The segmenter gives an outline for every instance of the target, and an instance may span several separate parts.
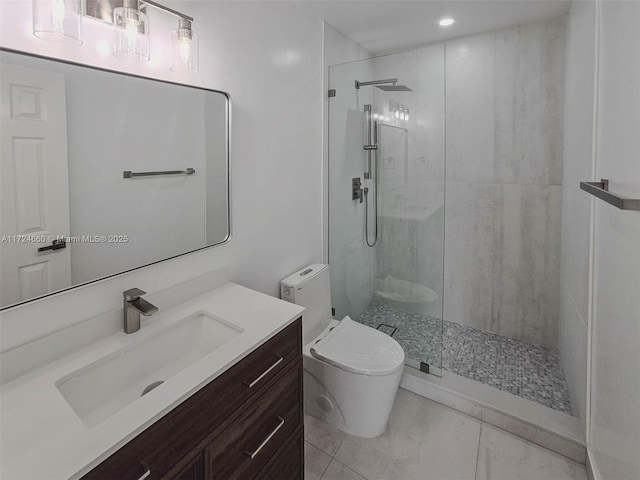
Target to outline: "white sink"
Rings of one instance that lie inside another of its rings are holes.
[[[167,380],[240,334],[243,329],[204,312],[198,312],[176,323],[155,335],[140,342],[117,351],[60,379],[56,384],[57,388],[86,426],[91,427],[99,424],[156,387],[162,388],[161,383]]]

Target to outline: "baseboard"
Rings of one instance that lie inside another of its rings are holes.
[[[426,374],[406,366],[400,385],[407,390],[476,418],[557,453],[582,464],[587,462],[587,454],[583,431],[577,418],[551,409],[530,401],[443,370],[441,378]]]

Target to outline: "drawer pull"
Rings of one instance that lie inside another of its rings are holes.
[[[248,388],[252,388],[254,386],[259,382],[267,375],[277,366],[283,361],[283,357],[279,356],[276,356],[277,360],[259,376],[256,379],[249,383],[247,382],[242,382],[245,383],[243,384],[248,386]]]
[[[142,466],[145,470],[145,474],[144,472],[138,479],[139,480],[143,480],[150,476],[151,475],[151,471],[149,467],[145,464],[142,464]]]
[[[245,455],[247,455],[252,460],[263,448],[272,438],[282,427],[286,421],[282,417],[278,416],[279,423],[276,427],[258,447],[254,452],[245,451]]]

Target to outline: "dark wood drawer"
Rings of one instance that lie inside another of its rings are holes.
[[[304,463],[304,431],[302,426],[292,437],[284,447],[277,453],[275,458],[257,475],[256,480],[303,480],[303,470],[301,467]]]
[[[200,453],[193,461],[171,480],[205,480],[204,465],[204,454]]]
[[[198,453],[244,411],[243,405],[251,402],[254,397],[261,395],[269,382],[295,363],[301,363],[301,323],[299,319],[160,419],[84,476],[85,480],[138,480],[148,469],[151,473],[145,479],[150,480],[175,477],[193,460]]]
[[[260,398],[258,402],[243,412],[240,417],[221,434],[213,442],[205,451],[206,470],[210,472],[206,477],[214,479],[243,479],[254,478],[289,438],[302,424],[301,393],[302,367],[299,365],[286,372],[282,378]]]

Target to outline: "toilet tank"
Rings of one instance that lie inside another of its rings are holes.
[[[290,275],[281,281],[281,299],[306,307],[302,320],[303,332],[303,344],[307,344],[328,326],[332,317],[331,309],[330,286],[329,265],[321,264],[312,264]]]

